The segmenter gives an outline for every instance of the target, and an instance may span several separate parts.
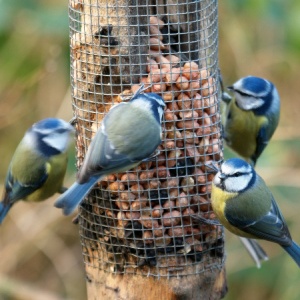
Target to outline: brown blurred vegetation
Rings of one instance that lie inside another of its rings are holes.
[[[219,19],[220,49],[220,64],[225,80],[228,85],[244,75],[255,75],[267,78],[277,85],[281,99],[281,118],[279,126],[270,144],[258,162],[257,170],[263,177],[271,189],[288,223],[293,238],[300,243],[298,231],[300,227],[300,221],[298,213],[300,208],[300,135],[299,131],[300,119],[299,87],[300,43],[300,24],[299,20],[300,6],[299,1],[281,1],[277,0],[265,1],[254,0],[244,1],[226,0],[228,1],[220,1]],[[225,299],[231,300],[238,299],[265,299],[272,300],[287,299],[291,300],[300,298],[299,282],[300,278],[299,270],[296,265],[279,246],[266,242],[261,242],[270,257],[269,261],[264,263],[260,270],[256,269],[235,237],[227,232],[227,269],[229,281],[229,293]],[[226,151],[227,157],[235,154]]]
[[[297,231],[300,227],[299,213],[300,209],[300,136],[298,128],[300,124],[299,83],[300,47],[300,3],[295,0],[286,2],[278,0],[263,1],[257,0],[239,1],[228,0],[219,2],[220,65],[225,83],[229,85],[239,78],[250,74],[267,78],[275,83],[281,96],[282,104],[282,114],[280,124],[274,138],[258,163],[258,170],[271,188],[289,224],[294,239],[300,243],[300,238]],[[67,120],[72,116],[69,86],[68,9],[66,1],[52,0],[1,1],[0,14],[0,152],[2,160],[0,171],[0,180],[2,188],[9,161],[16,146],[26,130],[33,122],[48,116],[57,116]],[[78,230],[71,222],[71,218],[62,217],[60,210],[53,209],[54,197],[39,205],[20,202],[14,206],[0,228],[0,299],[46,299],[86,299],[85,281]],[[294,263],[283,251],[280,247],[266,242],[262,242],[270,257],[260,270],[256,268],[236,237],[226,233],[227,263],[227,270],[229,282],[229,292],[225,299],[255,299],[259,300],[300,299],[299,281],[300,277],[298,269]],[[74,176],[74,153],[71,153],[66,186],[70,185]],[[235,155],[227,150],[226,156]]]
[[[69,58],[68,5],[67,1],[30,1],[2,1],[0,9],[0,140],[1,147],[0,152],[2,160],[0,174],[2,188],[7,168],[13,152],[26,129],[36,121],[45,117],[54,116],[69,120],[72,115],[69,84]],[[14,206],[0,228],[0,299],[43,300],[70,299],[78,300],[86,298],[85,281],[78,230],[76,226],[71,223],[71,218],[64,218],[60,211],[53,208],[54,197],[40,205],[21,202]],[[74,152],[70,153],[69,176],[75,171]],[[65,184],[71,185],[71,177]]]

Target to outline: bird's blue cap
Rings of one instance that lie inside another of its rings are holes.
[[[28,132],[33,131],[37,133],[42,136],[47,135],[53,132],[61,132],[74,131],[74,127],[69,123],[61,119],[55,118],[47,118],[42,120],[35,123],[32,127],[27,130],[30,131]]]
[[[251,168],[251,165],[244,160],[239,158],[231,158],[227,160],[223,163],[223,165],[227,165],[228,167],[235,168],[235,169],[238,168],[249,168],[249,165]]]
[[[46,118],[36,123],[35,126],[36,126],[40,129],[54,129],[62,126],[62,123],[60,119],[54,118]]]
[[[141,99],[149,101],[154,101],[159,105],[163,107],[165,106],[165,104],[162,98],[162,97],[157,94],[153,93],[141,93],[136,95],[129,101],[133,102],[133,101]]]
[[[264,94],[268,91],[270,90],[270,83],[263,79],[258,77],[252,76],[247,76],[249,77],[245,77],[242,82],[242,85],[244,89],[250,91],[250,92],[254,92],[258,94]]]

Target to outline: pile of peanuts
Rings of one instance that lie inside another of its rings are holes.
[[[188,257],[195,261],[202,260],[202,253],[209,253],[213,256],[217,255],[222,256],[222,228],[211,223],[199,222],[192,216],[200,216],[204,219],[211,220],[216,219],[209,200],[213,175],[209,171],[208,165],[221,162],[222,155],[220,118],[218,112],[218,104],[216,91],[217,85],[216,81],[207,68],[199,66],[195,61],[184,61],[174,52],[165,53],[171,46],[163,43],[163,36],[160,30],[165,26],[163,21],[153,16],[150,20],[149,54],[147,64],[147,76],[141,78],[140,83],[114,97],[112,103],[124,101],[124,97],[131,96],[144,84],[144,93],[153,92],[161,95],[166,104],[163,125],[163,140],[152,160],[144,162],[134,169],[124,173],[112,174],[102,179],[98,186],[100,196],[89,200],[90,206],[83,204],[81,211],[83,225],[88,231],[91,209],[93,214],[100,217],[99,224],[107,228],[94,237],[101,243],[106,245],[106,249],[112,252],[120,245],[129,249],[127,254],[140,258],[144,258],[144,262],[150,265],[155,265],[157,257],[162,254],[154,251],[154,255],[149,249],[169,249],[165,253],[176,255],[193,255]],[[92,123],[91,129],[94,135],[100,124],[96,121]],[[84,146],[80,137],[77,145],[79,150]],[[215,251],[216,246],[220,246],[221,252]],[[109,247],[111,241],[115,247]],[[134,262],[139,266],[139,259]]]

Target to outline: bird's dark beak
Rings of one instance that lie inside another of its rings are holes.
[[[218,177],[222,180],[224,180],[226,177],[226,175],[222,173],[220,173]]]
[[[233,86],[228,86],[227,89],[231,91],[234,89]]]
[[[227,92],[223,92],[221,96],[222,101],[223,101],[227,104],[229,104],[231,102],[232,98]]]

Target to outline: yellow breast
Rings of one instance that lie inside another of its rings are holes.
[[[57,155],[51,158],[47,164],[47,171],[49,175],[42,187],[31,194],[24,200],[29,201],[33,201],[35,202],[45,200],[55,194],[59,192],[63,185],[63,182],[67,166],[67,156],[64,152],[64,154]]]
[[[239,194],[237,193],[229,193],[225,191],[224,191],[213,184],[212,185],[212,189],[211,198],[212,208],[220,222],[226,229],[235,234],[239,236],[241,236],[249,238],[253,238],[253,236],[246,233],[231,225],[226,218],[224,213],[226,205],[226,201],[235,197]]]
[[[232,102],[230,108],[230,118],[227,119],[225,129],[227,143],[232,149],[245,158],[248,159],[255,153],[257,145],[256,144],[258,132],[264,122],[266,122],[266,118],[263,116],[259,117],[254,115],[253,111],[246,111],[242,110],[236,106],[235,102]]]

